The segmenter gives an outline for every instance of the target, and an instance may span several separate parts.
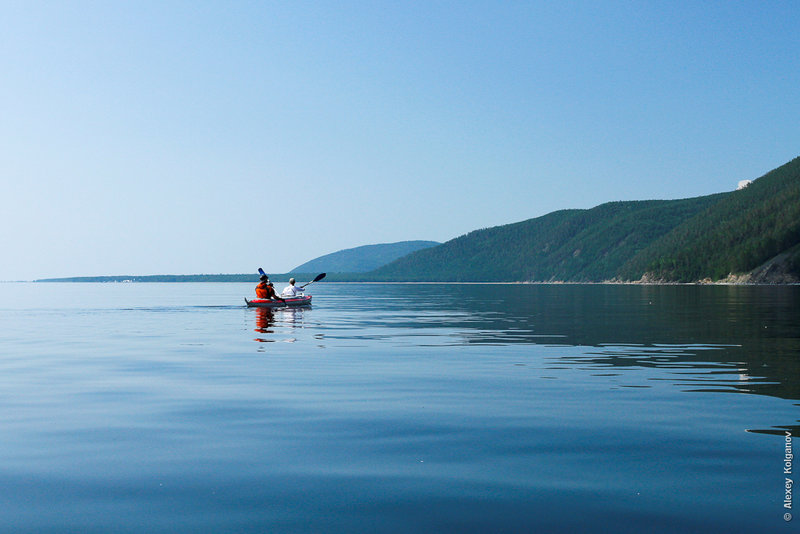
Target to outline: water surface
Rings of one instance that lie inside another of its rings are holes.
[[[315,305],[309,309],[267,311],[243,307],[255,284],[0,284],[0,499],[0,532],[625,532],[794,532],[798,521],[784,521],[784,455],[786,435],[798,433],[800,287],[599,286],[336,284],[322,282],[311,286]]]

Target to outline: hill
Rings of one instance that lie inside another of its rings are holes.
[[[724,194],[689,199],[613,202],[586,210],[565,210],[517,223],[474,231],[437,247],[416,252],[372,272],[369,276],[377,280],[444,281],[599,281],[612,279],[630,258],[684,221],[724,198]]]
[[[540,281],[597,282],[609,280],[631,281],[692,282],[706,279],[784,283],[800,280],[800,157],[755,180],[743,190],[679,200],[612,202],[587,210],[565,210],[517,223],[474,231],[437,247],[416,252],[367,274],[369,279],[393,281]]]
[[[337,280],[336,272],[347,272],[352,274],[337,279],[346,280],[361,273],[375,269],[411,252],[438,245],[439,243],[432,241],[405,241],[396,243],[369,245],[343,250],[314,259],[294,269],[288,273],[270,273],[270,280],[277,282],[286,282],[291,277],[310,280],[320,272],[332,273],[327,279]],[[257,282],[258,274],[254,272],[243,274],[202,274],[180,275],[132,275],[90,276],[40,279],[36,282],[164,282],[168,283],[183,282]]]
[[[746,274],[769,262],[772,268],[790,274],[800,272],[800,254],[795,247],[800,244],[800,157],[751,182],[748,187],[731,193],[722,200],[682,223],[634,257],[621,269],[620,276],[629,279],[637,279],[643,275],[650,279],[689,282],[707,278],[718,280],[734,275]],[[766,269],[759,269],[762,277]]]
[[[292,272],[310,273],[315,272],[345,273],[361,273],[371,271],[381,267],[401,257],[419,250],[433,247],[440,244],[433,241],[405,241],[396,243],[368,245],[343,250],[322,256],[305,263],[293,269]]]

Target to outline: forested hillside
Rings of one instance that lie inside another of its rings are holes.
[[[596,282],[609,280],[634,281],[641,279],[668,282],[692,282],[705,279],[720,280],[732,275],[742,280],[773,281],[768,275],[771,270],[781,275],[776,281],[800,280],[800,157],[756,180],[747,189],[688,199],[664,201],[612,202],[587,210],[564,210],[518,223],[475,231],[436,247],[406,256],[368,274],[374,280],[443,281],[553,281]]]
[[[551,281],[555,280],[584,281],[598,281],[613,278],[630,258],[684,221],[724,198],[725,193],[711,196],[679,200],[612,202],[587,210],[564,210],[518,223],[475,231],[436,247],[411,254],[368,274],[373,280],[440,281]]]
[[[733,274],[748,273],[779,254],[789,251],[785,263],[790,272],[800,272],[800,253],[789,250],[800,243],[800,157],[766,174],[744,189],[730,193],[722,200],[676,227],[662,238],[654,242],[625,265],[619,274],[624,279],[637,279],[646,273],[650,279],[686,282],[707,278],[718,280]]]

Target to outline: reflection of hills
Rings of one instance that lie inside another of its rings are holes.
[[[673,383],[686,391],[705,392],[734,392],[760,394],[793,400],[800,396],[797,385],[790,379],[781,381],[776,377],[784,375],[781,364],[787,360],[781,357],[776,358],[762,357],[763,353],[750,351],[753,356],[748,360],[744,353],[746,347],[718,345],[660,346],[629,346],[604,346],[604,350],[581,357],[559,360],[577,366],[593,366],[598,368],[645,367],[665,369],[674,373]]]
[[[530,311],[530,330],[536,334],[549,333],[565,335],[559,342],[573,345],[596,346],[601,349],[589,355],[579,363],[601,366],[648,366],[673,369],[687,368],[706,376],[707,380],[676,380],[689,389],[721,389],[767,395],[789,399],[800,399],[800,330],[795,319],[800,316],[800,288],[796,287],[688,286],[588,286],[565,287],[536,287],[532,299],[525,298],[525,292],[517,292],[517,305]]]
[[[688,390],[716,390],[759,394],[788,399],[800,399],[800,325],[800,286],[663,286],[613,285],[487,285],[440,286],[432,285],[430,305],[417,308],[417,315],[404,321],[394,315],[393,320],[397,326],[420,329],[446,327],[458,330],[462,344],[504,344],[571,345],[597,348],[578,357],[558,360],[562,364],[609,369],[625,367],[651,367],[674,370],[676,384]],[[412,304],[400,297],[397,309],[414,309]],[[419,299],[420,290],[413,293]]]
[[[785,436],[787,430],[792,436],[796,436],[800,435],[800,425],[782,425],[769,429],[747,429],[747,432],[762,434]]]

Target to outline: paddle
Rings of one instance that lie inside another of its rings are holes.
[[[299,287],[302,289],[311,284],[312,283],[322,280],[326,275],[326,273],[322,273],[318,275],[313,279],[313,280]]]
[[[327,273],[322,273],[318,275],[317,275],[313,280],[299,287],[302,289],[311,284],[312,283],[317,282],[325,278],[326,274]],[[259,274],[263,276],[267,274],[259,266],[258,270]]]
[[[266,274],[260,266],[258,269],[259,274],[262,276],[266,276]],[[276,294],[278,293],[272,293],[274,294],[276,299],[280,301],[284,301],[285,300],[281,297]],[[270,286],[273,284],[269,283]]]

